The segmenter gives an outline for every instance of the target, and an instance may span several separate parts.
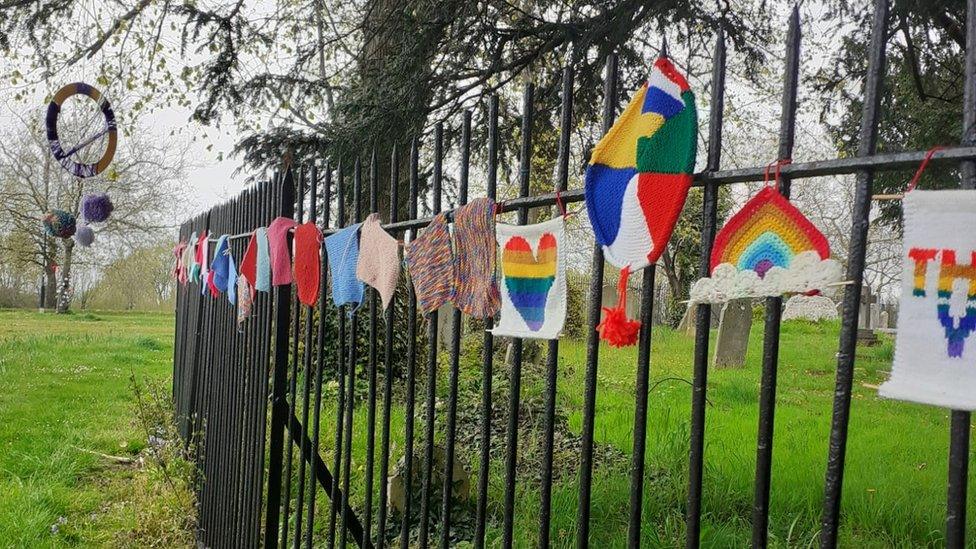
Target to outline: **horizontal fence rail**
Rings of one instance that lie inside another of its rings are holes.
[[[251,315],[239,325],[236,308],[191,284],[178,287],[173,380],[174,402],[186,449],[198,465],[198,540],[206,547],[432,547],[458,544],[549,547],[553,542],[554,437],[560,368],[558,340],[545,345],[542,400],[541,470],[535,479],[519,473],[524,342],[480,333],[479,369],[462,361],[465,324],[484,328],[492,319],[465,319],[457,309],[449,309],[450,330],[442,333],[437,312],[421,318],[413,288],[403,276],[388,310],[380,310],[377,293],[368,288],[362,308],[332,306],[324,246],[319,301],[312,307],[301,304],[288,284],[257,293]],[[387,232],[407,243],[444,207],[446,170],[456,170],[455,206],[467,203],[473,157],[485,162],[486,197],[496,198],[501,160],[499,99],[491,97],[484,117],[485,132],[476,132],[471,111],[463,112],[456,152],[446,143],[444,123],[435,123],[428,144],[417,138],[397,144],[386,158],[304,159],[180,226],[180,239],[229,234],[231,254],[241,258],[252,230],[282,216],[316,223],[327,235],[389,205]],[[915,167],[924,152],[877,153],[880,99],[883,92],[889,7],[887,0],[875,0],[857,157],[784,163],[779,188],[787,198],[792,185],[819,176],[853,174],[855,191],[831,423],[825,468],[819,539],[821,547],[837,547],[850,415],[860,293],[864,272],[874,173]],[[587,302],[583,383],[575,530],[567,535],[577,547],[588,547],[591,538],[597,386],[602,348],[595,328],[601,317],[604,263],[601,247],[593,246]],[[534,214],[584,200],[582,189],[568,189],[575,75],[569,66],[563,70],[558,150],[553,193],[531,194],[534,88],[527,84],[522,97],[517,168],[517,197],[500,203],[500,212],[514,212],[520,225]],[[627,546],[637,547],[647,539],[644,509],[651,493],[645,463],[656,268],[644,269],[639,287],[641,328],[636,355],[635,393],[628,498],[612,504],[627,511]],[[751,546],[767,546],[772,492],[791,488],[771,484],[782,299],[767,298],[758,409]],[[764,180],[766,167],[721,170],[726,64],[726,40],[721,32],[715,39],[704,169],[693,178],[703,195],[699,275],[706,276],[718,222],[717,205],[721,185]],[[705,468],[710,306],[698,304],[692,370],[685,538],[667,541],[694,549],[702,543],[703,489],[709,478]],[[953,411],[951,418],[945,543],[952,548],[965,546],[970,414]],[[794,10],[788,22],[778,160],[792,157],[798,100],[801,36],[798,10]],[[976,187],[976,146],[965,132],[960,143],[937,152],[932,161],[960,166],[963,188]],[[602,130],[612,126],[621,96],[615,56],[606,60]],[[976,126],[976,47],[966,48],[964,128]],[[459,384],[477,383],[481,400],[473,410],[459,409]],[[528,514],[539,524],[537,538],[517,539],[514,523]],[[472,471],[470,501],[457,501],[457,467]],[[474,446],[462,448],[458,435],[462,419]],[[538,492],[538,507],[528,508],[520,499],[525,492]],[[504,400],[497,397],[498,367],[507,377]],[[431,158],[429,189],[421,175],[425,156]],[[976,21],[976,0],[968,0],[969,21]],[[976,43],[976,25],[966,25],[970,44]],[[499,343],[508,345],[505,363],[499,363]]]

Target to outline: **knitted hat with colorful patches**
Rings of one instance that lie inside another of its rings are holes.
[[[587,209],[597,242],[602,246],[607,261],[621,269],[617,307],[604,308],[605,316],[598,328],[603,339],[618,347],[636,343],[641,322],[628,319],[624,308],[628,275],[633,272],[655,263],[665,248],[685,202],[692,180],[697,144],[697,114],[694,97],[685,79],[665,56],[655,62],[647,81],[636,93],[624,111],[593,151],[585,176],[585,193]]]
[[[363,301],[363,283],[356,278],[356,271],[359,255],[359,231],[362,224],[358,223],[342,229],[325,239],[326,248],[332,284],[332,294],[335,305],[340,306],[348,304],[354,304],[353,311]]]
[[[387,309],[392,300],[400,271],[399,245],[396,239],[391,236],[382,228],[378,214],[373,213],[364,221],[360,233],[360,252],[356,272],[357,278],[375,289],[380,295],[383,309]]]
[[[311,307],[315,305],[319,298],[320,282],[322,233],[314,222],[308,222],[296,227],[294,234],[294,275],[299,301],[304,304]]]

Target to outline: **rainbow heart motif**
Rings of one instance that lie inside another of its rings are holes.
[[[545,323],[545,314],[549,291],[552,287],[556,276],[557,266],[557,240],[551,233],[545,233],[541,236],[535,255],[528,241],[519,236],[512,237],[505,245],[502,256],[502,270],[506,289],[510,300],[531,331],[539,331]]]

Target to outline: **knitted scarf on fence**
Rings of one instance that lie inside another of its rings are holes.
[[[320,277],[322,233],[314,222],[307,222],[297,227],[294,234],[294,247],[295,251],[294,268],[294,275],[299,301],[304,304],[311,307],[315,305],[318,299],[320,286]]]
[[[293,280],[291,266],[291,260],[287,237],[290,230],[296,227],[297,223],[293,219],[284,217],[277,217],[269,226],[267,230],[269,244],[272,275],[272,286],[290,285]]]
[[[256,230],[251,235],[242,258],[240,268],[240,274],[252,288],[256,282],[257,256],[257,241]]]
[[[336,306],[355,304],[350,313],[354,311],[363,300],[363,283],[356,278],[356,271],[359,255],[359,231],[362,224],[358,223],[342,229],[325,239],[326,248],[332,282],[332,290],[333,300]]]
[[[391,302],[394,294],[400,270],[399,245],[396,239],[391,236],[382,228],[378,214],[373,213],[364,221],[360,233],[360,252],[356,272],[357,278],[372,287],[379,293],[383,309],[387,308]]]
[[[239,326],[251,313],[254,297],[254,290],[243,275],[237,278],[237,302],[238,308],[237,315],[237,319]]]
[[[456,280],[454,302],[458,309],[467,314],[477,318],[485,318],[494,316],[500,308],[500,297],[496,277],[495,208],[495,202],[489,198],[480,198],[456,210],[454,218],[454,225]]]
[[[197,236],[196,232],[192,232],[187,242],[187,244],[183,252],[183,263],[186,271],[187,279],[187,283],[193,279],[193,273],[195,266],[196,248]]]
[[[238,273],[237,268],[231,249],[228,248],[227,256],[228,264],[227,285],[227,289],[226,291],[229,303],[236,306],[237,298],[237,283]]]
[[[197,252],[200,265],[200,269],[199,280],[201,284],[200,294],[205,296],[209,288],[210,274],[208,266],[209,262],[209,232],[204,232],[200,237],[200,242],[197,249]]]
[[[434,218],[422,234],[410,243],[407,252],[407,261],[409,272],[421,310],[426,315],[453,299],[455,289],[455,267],[446,215],[442,213]]]

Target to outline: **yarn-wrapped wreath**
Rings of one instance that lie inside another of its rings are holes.
[[[61,238],[70,238],[76,233],[76,220],[74,216],[68,212],[58,209],[54,209],[44,215],[43,222],[46,232],[51,236]]]
[[[81,205],[81,213],[84,220],[90,223],[100,223],[106,221],[114,210],[114,206],[108,194],[104,193],[92,193],[84,196]]]
[[[52,154],[65,170],[77,177],[82,178],[92,177],[104,171],[113,159],[118,140],[117,129],[114,112],[109,102],[99,90],[85,83],[78,82],[66,85],[56,92],[48,108],[46,116],[46,132]],[[104,118],[105,126],[100,132],[86,139],[65,152],[59,138],[57,122],[62,106],[67,99],[74,95],[86,95],[96,102]],[[99,139],[106,134],[108,138],[107,146],[100,159],[94,163],[89,164],[76,162],[71,158],[75,153]]]

